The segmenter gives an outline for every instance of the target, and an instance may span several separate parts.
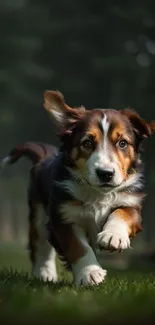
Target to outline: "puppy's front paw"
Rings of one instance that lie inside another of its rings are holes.
[[[86,286],[84,287],[98,285],[104,281],[107,271],[103,269],[99,266],[95,265],[91,265],[84,267],[79,274],[78,273],[75,279],[75,282],[76,286]]]
[[[97,245],[100,249],[104,249],[112,251],[121,251],[130,248],[130,240],[127,234],[126,236],[121,234],[112,232],[107,230],[104,231],[100,232],[97,237]]]

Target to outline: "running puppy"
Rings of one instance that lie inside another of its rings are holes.
[[[34,274],[44,280],[57,281],[57,274],[55,262],[56,251],[64,259],[73,272],[74,283],[79,286],[97,285],[105,280],[106,270],[102,269],[96,258],[95,248],[106,249],[113,251],[120,251],[130,247],[130,240],[141,228],[141,207],[144,196],[143,189],[143,174],[140,153],[143,139],[150,137],[155,130],[155,122],[148,123],[131,109],[117,111],[112,109],[99,109],[87,110],[83,107],[71,108],[65,102],[62,94],[54,91],[44,91],[44,106],[57,124],[61,143],[58,151],[54,148],[47,145],[32,143],[26,143],[15,148],[2,160],[3,164],[14,164],[23,154],[32,160],[33,165],[30,176],[30,183],[28,195],[29,213],[29,233],[30,255]]]

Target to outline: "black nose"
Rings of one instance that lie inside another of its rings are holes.
[[[106,183],[108,182],[113,178],[114,174],[114,169],[110,168],[104,168],[106,169],[98,168],[96,169],[96,173],[98,177],[101,182]]]

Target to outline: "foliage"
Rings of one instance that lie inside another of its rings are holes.
[[[17,143],[28,140],[43,141],[53,143],[58,143],[51,122],[42,107],[44,89],[58,89],[64,93],[67,102],[73,106],[82,104],[89,108],[98,107],[107,107],[120,108],[129,106],[133,107],[146,118],[151,119],[155,118],[154,108],[155,102],[155,93],[154,88],[155,76],[155,2],[150,0],[143,2],[139,1],[127,0],[123,3],[119,1],[85,0],[59,0],[55,1],[45,0],[1,0],[0,10],[1,49],[0,72],[0,103],[1,115],[0,126],[1,134],[0,139],[1,155],[5,154]],[[148,144],[145,156],[146,166],[147,193],[150,195],[146,198],[144,212],[144,221],[147,237],[153,239],[150,245],[155,245],[154,236],[155,219],[153,214],[154,206],[155,173],[154,166],[155,156],[154,151],[155,137]],[[20,165],[17,169],[18,174],[22,173],[26,176],[26,164]],[[14,192],[21,194],[14,181]],[[9,188],[12,179],[8,177],[10,182],[6,184]],[[16,173],[15,168],[12,173]]]

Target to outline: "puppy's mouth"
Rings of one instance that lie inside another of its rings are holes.
[[[102,183],[98,186],[101,188],[115,188],[119,186],[120,185],[116,185],[107,183]]]
[[[78,183],[82,185],[82,184],[84,185],[85,184],[90,187],[102,190],[109,191],[113,189],[117,188],[122,185],[123,181],[118,184],[115,184],[111,182],[104,182],[94,183],[89,180],[86,176],[87,175],[80,174],[74,171],[70,168],[67,168],[70,173],[71,173],[74,178],[74,180]]]
[[[118,184],[114,184],[109,182],[110,183],[106,182],[95,184],[94,182],[94,184],[89,182],[88,180],[84,178],[84,180],[90,187],[94,187],[104,191],[105,189],[105,191],[109,191],[117,188],[122,185],[123,181],[122,182]]]
[[[117,184],[113,184],[112,182],[92,183],[85,177],[82,174],[82,178],[79,179],[79,181],[80,181],[86,184],[91,187],[106,190],[111,190],[117,188],[122,185],[123,181]],[[78,182],[78,179],[76,179],[77,180]]]

